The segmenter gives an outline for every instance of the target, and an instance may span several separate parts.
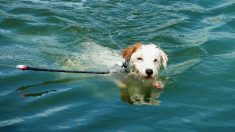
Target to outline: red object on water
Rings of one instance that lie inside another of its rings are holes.
[[[27,70],[28,67],[25,65],[17,65],[16,68],[19,69],[23,70]]]
[[[27,68],[27,66],[25,65],[23,65],[22,70],[26,70]]]

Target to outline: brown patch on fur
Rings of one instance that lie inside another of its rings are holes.
[[[141,47],[142,43],[138,42],[128,47],[122,51],[122,57],[126,60],[128,61],[133,53],[138,49]]]

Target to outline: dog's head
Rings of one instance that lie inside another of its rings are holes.
[[[158,71],[159,71],[161,64],[166,70],[168,58],[165,52],[160,48],[153,44],[144,45],[141,43],[137,43],[123,50],[122,55],[124,59],[128,62],[129,62],[130,68],[130,72],[135,72],[139,74],[142,78],[149,79],[153,78],[158,75]]]

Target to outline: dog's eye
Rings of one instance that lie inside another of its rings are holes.
[[[137,60],[144,60],[140,57],[138,57]]]
[[[157,62],[157,59],[154,59],[154,62]]]

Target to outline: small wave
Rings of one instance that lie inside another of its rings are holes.
[[[190,68],[191,68],[195,65],[201,62],[203,60],[199,58],[194,58],[196,59],[193,59],[180,63],[172,65],[169,67],[166,73],[167,75],[174,76],[180,74],[181,74]]]
[[[85,2],[87,1],[85,0],[80,1],[82,2],[65,2],[51,1],[37,0],[32,0],[30,1],[36,4],[43,4],[49,6],[47,5],[58,6],[72,7],[76,8],[75,7],[77,8],[78,7],[83,7]],[[29,2],[27,0],[25,1]]]
[[[186,2],[182,2],[183,1],[179,2],[176,2],[167,8],[168,10],[172,10],[177,12],[182,11],[188,12],[199,13],[203,13],[207,10],[206,9],[199,5],[191,3]]]
[[[214,13],[217,12],[221,12],[223,10],[224,11],[225,10],[229,11],[234,12],[234,6],[235,2],[231,0],[232,1],[228,1],[223,3],[219,2],[221,3],[208,9],[210,11]]]
[[[70,108],[71,106],[72,108],[72,105],[68,105],[66,106],[62,106],[49,109],[31,116],[27,116],[20,118],[11,119],[3,121],[0,122],[0,127],[8,126],[22,122],[23,122],[29,119],[38,118],[46,117],[50,115],[55,114],[55,113],[63,111]]]

